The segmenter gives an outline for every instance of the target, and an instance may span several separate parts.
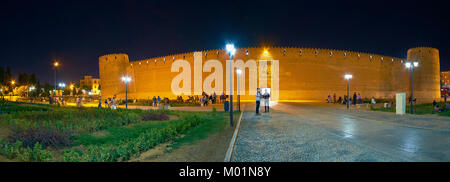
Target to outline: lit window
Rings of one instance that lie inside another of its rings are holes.
[[[205,58],[207,56],[207,52],[205,52]]]
[[[146,61],[147,65],[149,62],[150,61]]]
[[[154,62],[156,63],[157,61],[155,58]]]
[[[391,61],[394,62],[394,59],[392,57]]]
[[[371,54],[369,58],[371,59],[369,60],[372,60],[373,56]]]
[[[318,53],[317,49],[316,51],[315,49],[315,55],[319,54]]]
[[[299,53],[301,56],[302,54],[302,50],[300,48]]]
[[[165,62],[165,58],[163,58],[164,63]]]
[[[286,55],[286,49],[284,49],[283,52],[284,55]]]
[[[383,59],[385,58],[381,57],[381,61],[385,60]]]
[[[357,55],[359,60],[360,57],[360,54]]]
[[[139,65],[141,65],[141,62],[139,62]]]
[[[330,52],[330,56],[334,55],[333,54],[331,50]]]
[[[219,55],[219,51],[217,51],[216,54]]]
[[[174,62],[175,58],[173,55],[173,60]]]
[[[246,53],[246,55],[249,55],[249,52],[247,48]]]
[[[344,51],[344,57],[348,56],[347,55],[346,51],[345,53]]]

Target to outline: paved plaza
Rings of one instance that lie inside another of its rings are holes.
[[[233,154],[232,161],[272,161],[276,162],[317,161],[450,161],[450,119],[446,117],[434,116],[420,116],[412,115],[398,116],[392,113],[370,111],[362,108],[357,109],[354,107],[350,110],[346,110],[345,107],[332,104],[310,103],[280,103],[272,107],[270,114],[254,115],[254,105],[246,105],[244,116]]]

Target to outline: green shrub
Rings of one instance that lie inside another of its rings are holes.
[[[10,159],[17,159],[21,161],[27,161],[46,162],[51,161],[53,158],[53,154],[43,149],[41,144],[38,143],[34,144],[34,148],[28,147],[23,147],[23,143],[19,141],[15,142],[17,143],[11,144],[8,142],[4,141],[0,141],[0,153]]]
[[[199,125],[206,120],[195,115],[193,116],[189,116],[184,120],[179,120],[170,122],[169,125],[161,129],[153,128],[146,131],[142,133],[137,137],[122,141],[116,145],[109,144],[99,145],[89,145],[86,153],[80,151],[76,153],[73,151],[67,151],[64,153],[63,160],[68,162],[81,161],[88,160],[86,161],[105,162],[126,161],[138,156],[143,152],[159,144],[172,140],[179,135],[184,133],[191,128]]]

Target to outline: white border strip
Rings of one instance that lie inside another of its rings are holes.
[[[225,157],[224,162],[231,162],[232,155],[234,150],[235,143],[240,129],[240,126],[244,111],[245,110],[241,110],[241,114],[238,122],[236,127],[231,141]]]

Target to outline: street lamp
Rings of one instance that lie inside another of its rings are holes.
[[[233,44],[226,44],[226,50],[228,53],[230,57],[230,74],[229,72],[230,80],[230,126],[233,126],[233,92],[233,78],[232,80],[233,73],[232,58],[234,55],[236,51],[236,50]]]
[[[12,97],[14,89],[15,82],[13,79],[11,82],[11,86],[10,99],[12,102]]]
[[[56,96],[56,92],[57,88],[56,89],[57,85],[56,87],[57,79],[57,69],[59,66],[59,62],[55,60],[53,64],[54,70],[54,87],[55,93],[54,91],[53,95]]]
[[[126,110],[127,108],[127,99],[128,101],[127,96],[127,86],[128,82],[132,81],[131,80],[131,77],[125,76],[124,77],[123,75],[122,80],[125,84],[126,88]]]
[[[346,102],[347,106],[347,109],[349,109],[349,97],[350,99],[349,94],[349,80],[352,79],[352,75],[351,74],[347,74],[344,76],[347,81],[347,98]]]
[[[237,93],[238,101],[238,109],[240,113],[240,92],[239,88],[240,90],[239,86],[240,87],[239,83],[240,77],[242,70],[239,68],[238,67],[236,71],[238,76],[237,81],[237,89],[238,95]]]
[[[405,67],[410,70],[411,74],[410,78],[411,82],[411,86],[410,84],[411,89],[410,104],[410,113],[413,114],[413,73],[414,69],[418,67],[419,63],[416,61],[412,62],[414,63],[408,62],[405,63]]]

